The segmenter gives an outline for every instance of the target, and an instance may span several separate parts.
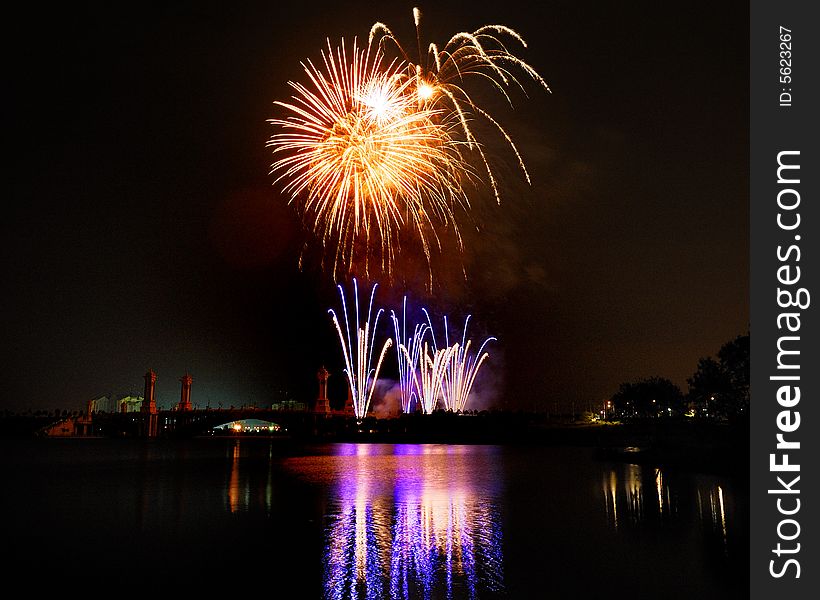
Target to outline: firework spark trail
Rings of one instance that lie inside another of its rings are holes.
[[[442,395],[442,384],[446,369],[451,359],[452,354],[457,351],[457,345],[440,349],[430,349],[425,341],[422,350],[419,355],[419,364],[418,373],[414,372],[413,379],[417,397],[424,414],[430,414],[435,410],[437,401]],[[402,344],[401,348],[407,360],[410,360],[410,355],[406,347]]]
[[[414,383],[417,373],[422,347],[422,342],[428,328],[426,324],[416,324],[411,337],[407,332],[407,300],[406,295],[403,300],[403,308],[401,324],[395,312],[391,310],[391,317],[394,325],[395,341],[399,371],[400,394],[402,411],[409,414],[413,409],[413,400],[417,399]]]
[[[344,316],[344,333],[334,309],[328,311],[338,334],[346,367],[344,372],[347,376],[353,402],[354,412],[357,419],[364,419],[367,413],[381,366],[386,353],[393,343],[389,337],[382,348],[375,368],[371,367],[378,321],[383,309],[377,311],[375,318],[371,321],[375,293],[378,284],[374,284],[371,292],[367,316],[362,327],[360,320],[358,286],[355,277],[353,281],[356,317],[355,324],[355,347],[351,335],[351,324],[348,314],[346,299],[342,286],[338,284]]]
[[[377,253],[382,270],[390,276],[399,246],[399,233],[406,227],[417,237],[429,265],[432,245],[441,246],[435,226],[453,227],[460,246],[461,240],[454,212],[456,208],[470,206],[463,185],[476,177],[474,170],[461,157],[460,142],[453,138],[453,119],[437,106],[420,107],[405,65],[397,60],[387,63],[380,50],[360,49],[355,40],[350,60],[343,41],[334,51],[329,42],[320,64],[301,63],[310,84],[291,82],[292,102],[274,102],[287,116],[268,120],[278,130],[266,144],[273,149],[274,161],[270,168],[292,203],[299,200],[306,219],[324,246],[334,253],[333,276],[335,281],[339,267],[346,263],[350,272],[363,242],[365,271],[369,270],[370,253]]]
[[[475,356],[471,355],[469,351],[471,340],[462,346],[456,345],[457,349],[452,355],[446,369],[442,384],[442,392],[446,408],[455,412],[463,412],[469,398],[475,379],[482,364],[489,357],[489,353],[484,351],[486,344],[491,341],[495,341],[494,337],[486,339]]]
[[[444,318],[445,347],[453,349],[442,375],[441,388],[442,399],[446,410],[451,410],[455,412],[463,412],[465,408],[480,368],[489,355],[485,350],[486,345],[492,341],[498,341],[494,336],[486,338],[475,355],[470,353],[470,347],[473,341],[467,339],[467,330],[471,315],[467,315],[465,322],[461,342],[450,345],[447,317]],[[428,321],[434,348],[437,348],[434,330],[430,316],[426,309],[423,309]]]
[[[465,79],[475,77],[482,79],[501,94],[512,107],[512,101],[507,89],[515,85],[526,94],[526,90],[513,71],[521,71],[549,93],[551,89],[534,68],[510,52],[501,37],[508,37],[526,49],[527,43],[515,30],[503,25],[486,25],[472,32],[459,32],[452,36],[440,51],[434,42],[429,45],[426,58],[423,54],[420,29],[421,13],[417,7],[413,10],[418,56],[415,62],[385,23],[377,22],[370,28],[369,41],[378,40],[379,48],[392,41],[408,65],[409,76],[415,81],[418,108],[442,108],[457,118],[468,149],[478,153],[497,202],[501,201],[497,180],[482,146],[469,124],[474,113],[482,117],[498,131],[513,151],[526,180],[530,184],[530,177],[518,148],[503,127],[485,110],[478,105],[462,86]]]

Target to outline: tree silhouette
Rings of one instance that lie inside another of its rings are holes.
[[[689,386],[688,398],[710,416],[733,418],[748,414],[750,390],[749,383],[749,373],[750,339],[748,334],[738,336],[721,347],[717,355],[717,360],[709,357],[699,359],[697,370],[687,381]]]
[[[750,339],[748,334],[737,337],[725,344],[718,353],[720,363],[729,376],[734,396],[735,403],[740,410],[748,410],[749,406],[750,380]]]
[[[611,400],[615,414],[626,417],[648,417],[669,416],[679,413],[683,406],[684,397],[680,389],[668,379],[657,377],[650,377],[635,382],[623,383]]]

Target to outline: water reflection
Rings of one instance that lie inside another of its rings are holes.
[[[726,511],[723,488],[719,484],[716,488],[705,490],[705,494],[698,490],[698,512],[700,520],[706,523],[710,523],[713,531],[720,533],[723,546],[724,553],[727,553],[727,526]]]
[[[227,486],[227,496],[228,508],[230,512],[237,512],[242,507],[247,509],[249,497],[249,490],[247,486],[243,489],[240,483],[240,443],[238,440],[233,447],[228,450],[231,455],[229,480]]]
[[[31,581],[72,581],[103,548],[127,557],[128,564],[151,565],[151,584],[158,589],[174,589],[182,582],[192,594],[207,597],[237,592],[237,581],[249,592],[282,595],[282,590],[298,589],[297,598],[576,598],[609,597],[720,600],[748,597],[749,481],[737,475],[704,474],[595,460],[591,449],[573,448],[323,445],[304,449],[258,439],[185,441],[53,440],[49,443],[7,440],[3,478],[5,490],[0,538],[14,541],[16,548],[7,562],[11,573],[32,573]],[[95,564],[93,576],[107,588],[122,587],[122,568]],[[214,589],[222,581],[231,589]]]
[[[405,445],[385,448],[366,445],[341,445],[333,462],[335,486],[326,534],[324,589],[327,598],[399,599],[437,596],[474,598],[503,591],[500,514],[497,506],[496,455],[490,450],[479,454],[452,446],[423,446]]]
[[[717,477],[702,475],[667,474],[663,469],[633,464],[619,464],[604,470],[601,487],[606,522],[616,531],[626,524],[637,527],[651,523],[663,523],[690,522],[693,516],[710,532],[720,537],[725,554],[729,535],[729,531],[728,492]]]
[[[265,513],[270,514],[273,495],[272,468],[273,464],[272,447],[268,446],[267,455],[264,459],[247,449],[242,441],[237,439],[226,447],[228,470],[227,480],[225,484],[225,506],[228,512],[233,513],[247,512],[252,509],[262,509]]]

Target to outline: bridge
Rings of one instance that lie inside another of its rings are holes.
[[[76,436],[134,437],[143,438],[172,437],[190,437],[203,434],[218,426],[242,420],[255,419],[272,422],[291,435],[309,435],[314,437],[332,429],[338,431],[357,427],[353,414],[352,400],[349,396],[343,411],[335,411],[330,409],[327,391],[328,372],[323,366],[317,374],[319,393],[312,410],[307,409],[305,404],[291,402],[271,405],[266,408],[251,406],[200,409],[194,407],[191,401],[192,377],[187,373],[179,380],[182,384],[180,401],[170,410],[159,409],[155,396],[156,373],[150,370],[144,375],[145,389],[138,411],[130,411],[126,402],[116,412],[94,411],[94,401],[88,401],[85,415],[74,420],[72,424],[65,423],[61,430]]]
[[[90,435],[112,437],[171,438],[192,437],[205,434],[218,426],[242,420],[254,419],[272,422],[280,426],[280,431],[295,436],[316,436],[327,430],[339,428],[340,421],[353,420],[353,415],[340,411],[285,410],[269,408],[245,407],[220,409],[159,410],[155,412],[97,413],[92,414]]]

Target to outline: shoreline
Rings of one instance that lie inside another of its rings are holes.
[[[162,436],[150,439],[164,440],[219,439],[265,440],[295,446],[340,443],[491,445],[518,447],[578,446],[592,448],[597,459],[601,460],[731,474],[748,478],[749,420],[735,422],[666,418],[638,420],[630,422],[579,423],[568,421],[551,420],[542,415],[527,413],[491,413],[475,415],[459,415],[451,413],[435,413],[431,415],[404,415],[395,418],[381,419],[373,417],[358,421],[351,417],[333,416],[313,422],[310,428],[302,428],[279,434],[201,434],[178,437]],[[0,420],[0,439],[64,439],[68,440],[143,439],[147,438],[91,435],[43,437],[36,434],[37,428],[3,428],[6,417]]]

